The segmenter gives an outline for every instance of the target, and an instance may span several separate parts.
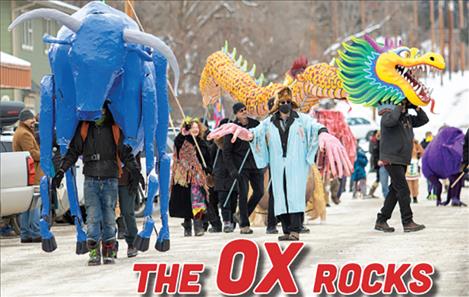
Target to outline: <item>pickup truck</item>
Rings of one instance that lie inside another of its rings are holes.
[[[33,186],[34,180],[34,162],[29,153],[30,152],[12,152],[12,146],[13,130],[5,130],[5,127],[12,125],[17,121],[18,114],[24,106],[21,102],[1,102],[0,105],[0,165],[0,217],[2,221],[11,225],[14,229],[16,233],[19,233],[19,227],[17,215],[27,210],[32,207],[35,207],[38,200],[38,195],[37,187]]]

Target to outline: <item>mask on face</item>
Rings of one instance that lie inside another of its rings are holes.
[[[290,112],[291,110],[291,103],[285,103],[279,106],[279,111],[284,114],[286,114]]]

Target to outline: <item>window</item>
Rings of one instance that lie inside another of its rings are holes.
[[[51,35],[53,35],[53,21],[49,19],[45,19],[44,21],[43,19],[43,30],[44,34]],[[48,52],[48,51],[51,45],[50,43],[45,43],[44,41],[44,52],[47,56]]]
[[[32,21],[30,20],[23,22],[23,34],[22,49],[32,51],[33,49],[33,34]]]
[[[0,142],[0,152],[12,152],[12,142],[9,142],[4,141]]]

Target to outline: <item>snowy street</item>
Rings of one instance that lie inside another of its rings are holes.
[[[466,279],[469,271],[469,207],[436,207],[434,201],[429,201],[424,198],[424,182],[420,182],[421,196],[419,204],[412,204],[415,221],[426,225],[426,230],[415,233],[404,233],[400,223],[398,209],[395,209],[390,225],[396,227],[396,232],[386,234],[373,230],[376,214],[382,203],[382,199],[363,199],[352,200],[350,191],[344,194],[340,205],[332,205],[328,210],[326,222],[320,224],[316,221],[308,224],[312,233],[303,235],[301,239],[306,243],[305,249],[293,265],[293,274],[303,296],[312,296],[312,281],[315,271],[314,266],[320,263],[334,263],[340,265],[352,261],[364,264],[375,262],[381,263],[426,262],[433,264],[437,272],[433,278],[435,283],[434,288],[427,296],[469,296],[469,284]],[[74,227],[67,225],[59,225],[53,227],[59,249],[49,255],[41,250],[40,244],[20,244],[18,239],[1,239],[1,296],[137,296],[137,273],[132,271],[132,264],[138,262],[161,263],[177,263],[190,262],[205,263],[206,269],[201,277],[204,296],[219,296],[216,285],[216,276],[219,254],[224,244],[235,238],[250,238],[261,244],[266,241],[276,241],[277,235],[266,235],[264,227],[255,227],[253,235],[242,236],[237,232],[229,234],[220,233],[214,234],[207,233],[202,237],[184,238],[179,219],[170,219],[171,235],[171,250],[165,253],[159,253],[153,248],[155,239],[153,234],[150,250],[131,259],[125,257],[125,242],[120,240],[121,249],[116,265],[86,267],[87,255],[74,255],[75,243]],[[469,203],[469,188],[463,188],[462,199],[465,203]],[[268,257],[264,256],[263,275],[270,266]],[[141,227],[141,219],[137,226]]]

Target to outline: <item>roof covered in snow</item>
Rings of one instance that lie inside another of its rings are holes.
[[[31,65],[31,63],[27,61],[4,52],[0,52],[0,64],[17,65],[17,66],[30,67]]]

